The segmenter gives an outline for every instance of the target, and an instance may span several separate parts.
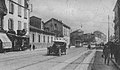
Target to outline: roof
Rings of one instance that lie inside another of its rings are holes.
[[[30,17],[30,23],[28,23],[32,26],[39,28],[41,28],[42,22],[41,24],[42,21],[40,20],[42,19],[35,16],[31,16],[33,17]]]
[[[30,31],[41,33],[51,35],[55,35],[55,34],[51,32],[47,32],[36,27],[30,25]]]
[[[51,19],[44,23],[45,24],[46,24],[51,21],[54,20],[62,24],[64,24],[62,25],[68,28],[71,29],[68,25],[65,24],[61,21],[54,18],[51,18]]]
[[[83,33],[85,32],[80,29],[78,29],[74,31],[71,33],[82,32],[80,33],[84,32]]]

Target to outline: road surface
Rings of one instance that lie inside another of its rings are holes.
[[[95,61],[93,61],[96,51],[97,50],[88,50],[84,47],[82,48],[75,48],[67,49],[67,55],[58,56],[54,55],[46,55],[47,51],[48,50],[42,50],[22,52],[13,53],[9,53],[0,55],[1,56],[0,59],[0,70],[88,70],[92,68],[94,66],[90,66],[91,64],[93,65],[92,61],[93,62]]]

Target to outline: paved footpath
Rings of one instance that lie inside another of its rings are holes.
[[[93,64],[91,64],[91,70],[118,70],[116,66],[115,66],[113,62],[110,61],[109,65],[104,64],[104,58],[101,57],[102,53],[102,51],[97,51],[94,58]]]
[[[0,53],[0,58],[4,58],[16,56],[24,55],[28,54],[39,53],[39,52],[47,50],[47,48],[41,48],[39,49],[32,50],[30,51],[29,49],[25,51],[18,51],[12,52]]]

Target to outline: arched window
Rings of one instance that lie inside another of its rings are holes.
[[[9,30],[13,30],[14,26],[13,22],[14,24],[13,19],[10,18],[8,21],[8,28]]]

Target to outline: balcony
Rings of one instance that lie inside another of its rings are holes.
[[[18,35],[22,36],[26,34],[27,31],[24,29],[22,30],[17,30],[17,35]]]

